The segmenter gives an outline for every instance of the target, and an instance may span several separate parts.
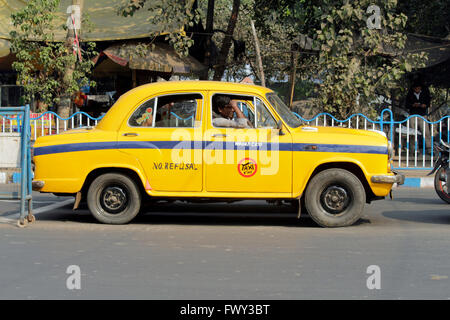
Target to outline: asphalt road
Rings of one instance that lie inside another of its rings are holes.
[[[0,299],[233,299],[450,299],[450,207],[439,199],[432,189],[398,189],[394,192],[395,199],[378,201],[366,206],[364,217],[355,226],[333,229],[320,228],[307,216],[297,220],[296,215],[289,207],[269,205],[262,201],[248,201],[231,204],[185,204],[180,202],[157,205],[128,225],[116,226],[97,224],[85,207],[78,211],[72,211],[70,205],[45,211],[49,205],[68,200],[47,195],[35,196],[36,222],[23,229],[14,226],[18,203],[0,201]]]

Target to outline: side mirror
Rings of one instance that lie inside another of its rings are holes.
[[[278,120],[277,125],[277,130],[279,131],[279,135],[285,135],[285,134],[282,129],[283,128],[282,121],[280,120]]]

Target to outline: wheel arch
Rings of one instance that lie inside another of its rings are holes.
[[[334,162],[329,162],[323,163],[317,166],[312,173],[309,178],[304,190],[308,188],[309,183],[314,176],[321,172],[325,170],[334,168],[347,170],[356,176],[361,182],[365,190],[366,196],[366,203],[370,203],[376,197],[371,188],[363,171],[359,165],[353,162],[345,161],[338,161]],[[302,196],[304,198],[304,191]]]
[[[85,179],[82,187],[80,191],[82,195],[82,198],[85,198],[88,189],[90,185],[95,179],[101,175],[108,173],[116,173],[123,174],[131,178],[135,182],[138,187],[140,191],[142,196],[146,196],[147,193],[144,187],[145,179],[138,170],[132,168],[108,166],[110,167],[101,167],[91,170],[88,174]]]

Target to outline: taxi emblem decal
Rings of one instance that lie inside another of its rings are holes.
[[[238,164],[238,171],[240,175],[246,178],[252,177],[256,173],[257,169],[257,162],[250,158],[243,158],[245,159],[240,160]]]

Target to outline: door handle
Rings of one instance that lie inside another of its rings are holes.
[[[137,133],[125,133],[121,135],[123,136],[130,137],[134,137],[140,135]]]
[[[219,137],[227,137],[227,134],[214,134],[211,136],[216,138]]]

